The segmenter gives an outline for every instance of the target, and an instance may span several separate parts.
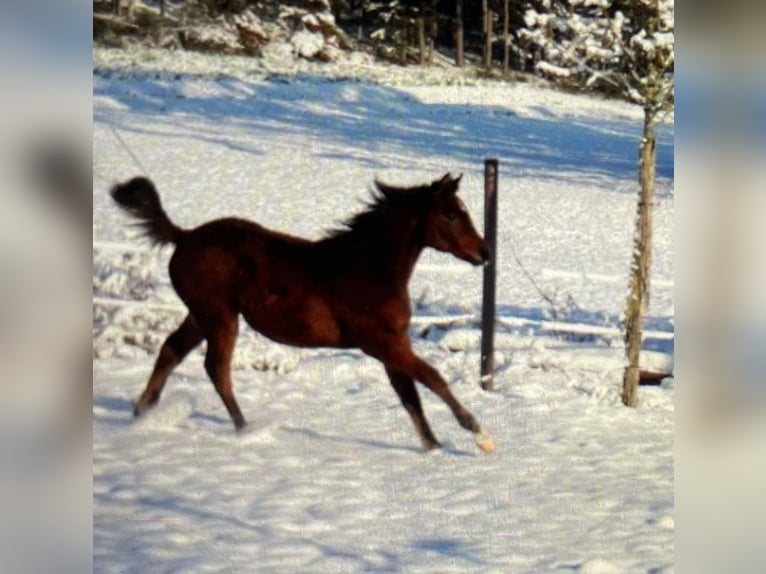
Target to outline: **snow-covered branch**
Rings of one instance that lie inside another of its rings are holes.
[[[663,109],[672,104],[673,94],[674,40],[674,0],[637,0],[631,3],[606,0],[543,0],[527,10],[524,16],[525,27],[518,31],[519,44],[538,72],[557,81],[563,81],[576,87],[614,91],[641,105],[658,105]]]

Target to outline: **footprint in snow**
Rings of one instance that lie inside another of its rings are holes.
[[[277,425],[273,423],[269,423],[259,422],[261,423],[248,422],[243,428],[235,432],[236,440],[249,444],[268,444],[276,442],[275,432],[277,429]]]
[[[141,430],[147,430],[166,429],[179,426],[188,420],[195,410],[195,402],[191,395],[180,392],[176,392],[163,397],[163,398],[158,404],[141,414],[135,421],[134,428]]]

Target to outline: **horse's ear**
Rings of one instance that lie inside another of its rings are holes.
[[[374,188],[379,192],[385,197],[389,198],[396,193],[399,189],[392,186],[383,182],[376,178],[374,181]]]
[[[455,194],[458,191],[459,183],[462,177],[462,173],[456,178],[452,178],[451,174],[447,172],[437,183],[438,190],[440,194],[449,195]]]

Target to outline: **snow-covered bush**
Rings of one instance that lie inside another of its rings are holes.
[[[159,347],[162,329],[167,330],[166,317],[167,313],[154,317],[140,306],[122,305],[132,301],[148,301],[156,292],[158,281],[158,270],[156,254],[149,251],[126,250],[122,254],[111,249],[102,250],[97,245],[94,249],[93,272],[93,343],[94,357],[110,356],[118,344],[125,343],[151,351]]]
[[[345,34],[337,25],[328,0],[317,0],[313,2],[295,2],[295,6],[281,6],[279,16],[279,24],[286,32],[288,41],[292,45],[294,56],[308,59],[316,59],[324,61],[334,61],[339,58],[342,49],[348,49],[352,46]]]
[[[638,103],[642,103],[641,86],[648,73],[650,61],[658,64],[665,74],[672,74],[674,53],[674,0],[541,0],[528,8],[524,15],[524,26],[517,31],[518,48],[524,60],[540,74],[569,87],[581,89],[595,89],[623,95]],[[650,15],[659,12],[659,18],[655,20]]]
[[[174,5],[171,15],[161,19],[156,9],[147,9],[144,23],[128,18],[94,17],[94,41],[103,44],[125,47],[133,42],[149,46],[219,54],[263,56],[267,57],[278,55],[280,60],[294,58],[325,61],[337,61],[345,50],[353,49],[352,44],[345,32],[337,25],[329,0],[293,0],[289,2],[275,2],[236,0],[189,0],[180,6]]]
[[[198,24],[184,28],[179,34],[180,42],[184,49],[201,52],[231,54],[239,54],[243,49],[236,27],[228,23],[222,16],[217,21],[207,24]]]
[[[373,28],[370,34],[370,39],[378,55],[386,59],[400,64],[415,63],[421,61],[425,55],[416,48],[418,34],[422,32],[424,42],[430,44],[432,51],[438,22],[438,15],[436,9],[436,3],[432,1],[415,1],[403,2],[399,0],[390,0],[381,2],[370,2],[366,8],[366,18],[373,22]],[[418,21],[422,27],[418,33]]]
[[[263,46],[269,41],[271,37],[262,21],[253,11],[248,9],[242,13],[234,16],[233,23],[237,31],[239,37],[239,41],[246,53],[253,55],[260,55]]]
[[[155,291],[157,279],[157,255],[149,251],[143,251],[129,250],[116,256],[112,253],[107,256],[96,249],[94,254],[93,271],[93,292],[94,296],[122,299],[145,300]]]

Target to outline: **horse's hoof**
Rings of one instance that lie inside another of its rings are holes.
[[[490,434],[483,430],[482,430],[477,433],[475,433],[474,438],[477,445],[483,452],[488,453],[493,453],[496,449],[496,445],[494,439]]]
[[[139,402],[134,402],[133,409],[133,414],[134,418],[138,418],[148,407],[144,406]]]
[[[432,451],[438,450],[442,448],[442,445],[438,442],[430,442],[428,443],[424,443],[422,447],[422,452],[425,453],[434,452]]]
[[[235,432],[242,432],[246,429],[247,425],[246,421],[243,419],[234,422],[235,430]]]
[[[158,397],[157,399],[147,401],[140,398],[133,400],[133,412],[134,418],[140,417],[143,413],[157,405],[158,401]]]

